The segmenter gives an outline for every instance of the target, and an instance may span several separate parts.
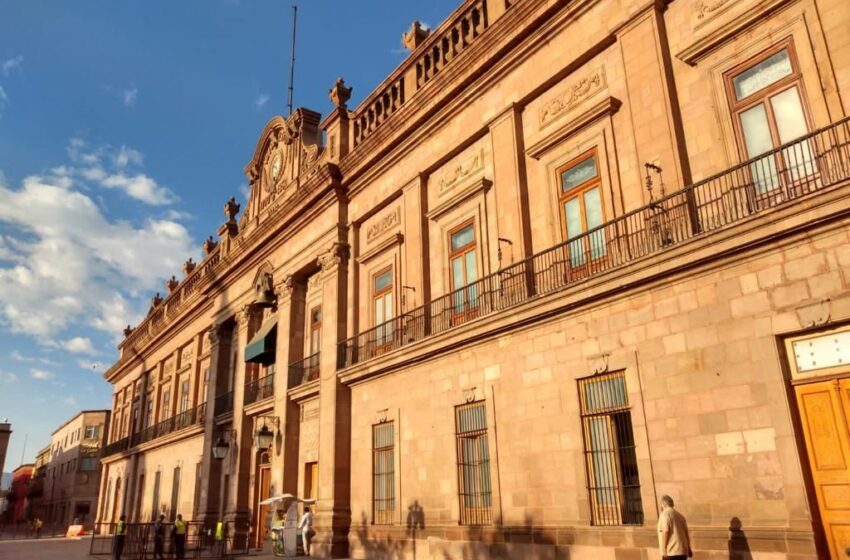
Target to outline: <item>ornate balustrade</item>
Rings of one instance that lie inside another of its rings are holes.
[[[498,6],[497,13],[508,9],[516,2],[508,0],[468,0],[437,29],[418,43],[411,56],[351,113],[352,129],[352,146],[357,146],[379,128],[381,124],[399,109],[421,88],[435,77],[461,53],[480,37],[489,26],[488,5]]]
[[[773,207],[789,204],[802,197],[850,178],[850,119],[844,119],[662,198],[463,287],[342,342],[338,345],[337,368],[343,369],[479,318],[571,286],[578,282],[681,244],[687,241],[759,214]]]

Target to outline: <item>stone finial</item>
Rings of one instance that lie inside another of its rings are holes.
[[[134,329],[128,324],[123,330],[124,337],[126,338],[132,333]]]
[[[225,214],[228,218],[228,223],[236,223],[235,218],[241,208],[240,204],[236,202],[236,197],[231,196],[229,200],[225,203],[224,210]]]
[[[402,44],[405,49],[412,51],[416,49],[430,34],[430,29],[424,28],[418,20],[415,20],[412,24],[410,30],[402,34]]]
[[[209,236],[203,243],[203,250],[206,257],[218,246],[218,242],[214,240],[213,236]]]
[[[169,294],[173,293],[177,288],[179,286],[179,282],[173,274],[171,278],[167,280],[166,285]]]
[[[346,87],[344,80],[341,76],[336,81],[333,87],[329,91],[329,95],[330,99],[334,105],[340,108],[346,107],[346,103],[350,99],[352,91],[352,87]]]
[[[183,269],[184,274],[187,276],[192,273],[195,269],[196,268],[196,264],[191,257],[184,262]]]
[[[159,292],[157,292],[151,301],[151,308],[153,309],[157,307],[162,303],[163,299]]]

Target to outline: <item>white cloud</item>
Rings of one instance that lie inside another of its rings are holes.
[[[0,383],[5,384],[15,383],[18,379],[17,375],[13,373],[0,371]]]
[[[1,119],[4,110],[9,100],[8,96],[2,86],[0,86],[0,117]]]
[[[164,214],[164,218],[168,220],[177,221],[183,221],[190,220],[194,217],[191,213],[184,211],[172,209],[168,209]]]
[[[70,176],[26,177],[16,190],[0,183],[0,226],[5,226],[4,250],[13,254],[0,263],[0,326],[35,337],[41,344],[47,344],[73,325],[86,325],[120,336],[121,329],[128,324],[136,324],[147,309],[151,292],[161,289],[163,280],[180,270],[181,263],[189,256],[197,256],[198,249],[185,228],[173,220],[148,218],[134,224],[124,220],[114,220],[103,214],[95,202],[80,190],[79,173]],[[77,151],[78,161],[85,161],[81,141],[71,141],[69,152]],[[74,342],[72,348],[84,349],[83,343]]]
[[[170,204],[176,201],[176,197],[166,188],[159,185],[151,178],[143,174],[138,174],[133,176],[129,176],[122,174],[115,174],[106,177],[100,181],[101,185],[108,188],[116,188],[123,191],[130,197],[152,205],[163,205]]]
[[[175,202],[179,199],[174,193],[137,169],[143,165],[143,155],[138,151],[123,145],[116,150],[108,146],[91,147],[81,138],[71,138],[67,149],[70,159],[76,165],[72,167],[63,166],[53,169],[54,174],[63,178],[71,178],[78,176],[107,188],[120,190],[132,198],[151,205],[167,205]]]
[[[77,363],[80,368],[98,373],[102,373],[106,371],[107,367],[102,363],[88,360],[79,360]]]
[[[260,93],[256,98],[254,103],[258,109],[264,107],[270,99],[270,95],[265,93]]]
[[[90,339],[86,337],[77,336],[64,341],[61,345],[66,351],[73,353],[87,354],[92,355],[97,354],[97,352],[94,348]]]
[[[130,107],[134,107],[136,103],[138,92],[138,90],[135,85],[132,85],[127,88],[121,91],[121,98],[125,106]]]
[[[251,191],[249,186],[247,183],[243,183],[239,185],[238,189],[243,198],[243,199],[247,201],[250,197]]]
[[[56,376],[52,373],[44,370],[34,368],[30,370],[30,374],[32,378],[40,380],[49,380],[54,378]]]
[[[62,399],[61,403],[67,407],[76,407],[78,403],[73,395],[68,395]]]
[[[10,75],[13,70],[20,67],[24,59],[25,58],[21,55],[8,59],[0,63],[0,70],[4,76]]]
[[[141,153],[136,150],[123,145],[122,145],[112,158],[117,168],[124,168],[131,164],[141,166],[143,162],[143,157]]]

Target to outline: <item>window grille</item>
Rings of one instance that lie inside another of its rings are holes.
[[[386,422],[373,426],[373,524],[382,525],[393,524],[395,516],[395,500],[394,443],[394,422]]]
[[[643,515],[634,438],[624,372],[621,371],[579,380],[578,384],[583,430],[588,493],[590,501],[593,525],[642,525]]]
[[[491,510],[492,494],[490,476],[489,446],[486,419],[486,409],[484,400],[456,407],[456,423],[459,508],[461,525],[487,525],[491,523]]]

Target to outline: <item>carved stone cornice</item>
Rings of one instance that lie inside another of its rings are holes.
[[[236,322],[238,330],[243,330],[247,329],[252,310],[250,304],[246,304],[240,309],[236,312],[235,317]]]
[[[317,262],[323,274],[335,273],[340,265],[347,263],[350,255],[350,246],[346,243],[334,242],[328,250],[317,258]]]

